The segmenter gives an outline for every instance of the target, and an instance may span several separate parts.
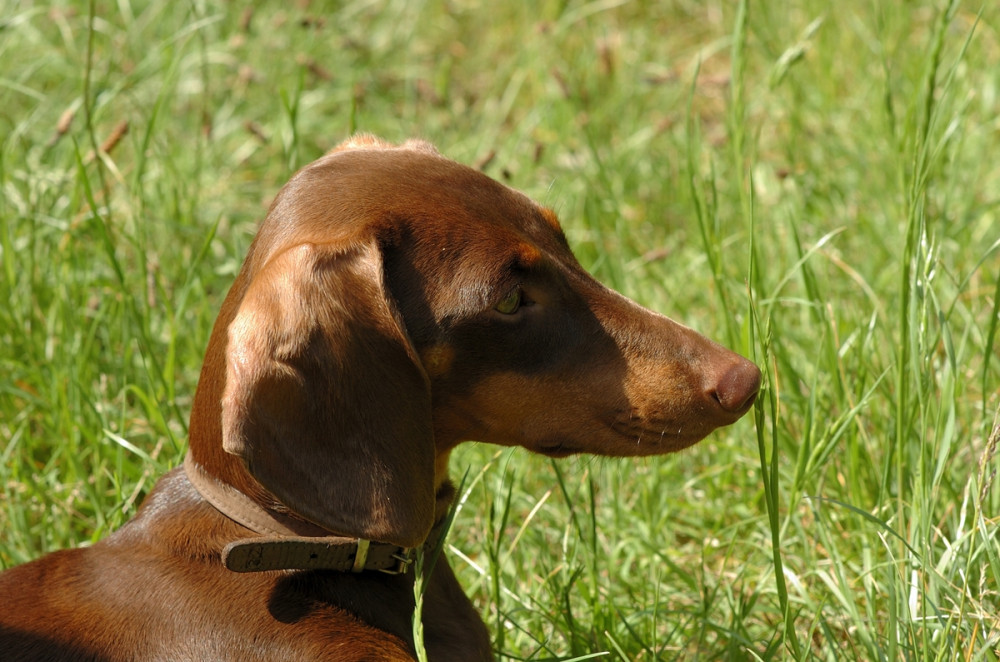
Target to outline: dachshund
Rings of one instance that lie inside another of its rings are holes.
[[[682,450],[747,413],[757,396],[761,375],[754,363],[597,283],[576,261],[554,213],[480,172],[447,159],[422,140],[394,145],[360,134],[296,173],[274,199],[213,327],[192,408],[188,452],[183,464],[162,476],[129,523],[92,547],[59,551],[0,573],[0,651],[4,660],[234,660],[414,660],[414,576],[421,571],[423,640],[429,660],[493,660],[489,633],[439,551],[455,489],[448,476],[449,453],[463,440],[522,447],[554,458],[583,453],[607,456],[648,456]]]

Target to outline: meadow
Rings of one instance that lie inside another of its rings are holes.
[[[271,198],[293,172],[358,130],[396,141],[418,136],[557,210],[580,262],[604,283],[754,359],[765,373],[762,394],[750,415],[681,454],[636,460],[578,457],[556,461],[471,442],[452,456],[452,474],[467,480],[447,546],[456,573],[492,631],[499,660],[997,660],[1000,656],[1000,427],[1000,9],[994,2],[928,1],[843,2],[546,0],[530,3],[466,0],[290,2],[0,0],[0,501],[0,569],[60,548],[93,543],[126,522],[158,477],[183,459],[190,406],[212,322]]]

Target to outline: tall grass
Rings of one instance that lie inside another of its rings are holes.
[[[0,432],[0,568],[101,538],[130,517],[159,474],[178,463],[185,449],[187,417],[209,329],[268,202],[288,175],[357,129],[398,140],[417,135],[557,209],[580,260],[603,281],[755,359],[764,371],[764,388],[752,416],[676,456],[637,460],[578,458],[555,462],[520,452],[467,443],[452,460],[455,476],[469,475],[445,550],[484,617],[501,659],[997,660],[1000,655],[1000,491],[994,486],[1000,440],[1000,218],[1000,11],[989,2],[828,3],[547,1],[536,3],[419,2],[259,3],[91,1],[58,4],[9,1],[0,12],[0,294]]]

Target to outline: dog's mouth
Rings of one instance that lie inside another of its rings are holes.
[[[588,452],[594,453],[595,451],[582,448],[577,444],[561,439],[557,440],[552,439],[548,440],[544,440],[536,444],[533,449],[536,452],[549,457],[557,458],[561,458],[576,454]]]
[[[635,421],[613,423],[609,426],[618,437],[618,448],[622,449],[622,455],[642,455],[663,454],[678,451],[698,443],[714,430],[715,426],[684,425],[673,422],[662,423],[654,421],[639,422]]]
[[[660,426],[650,422],[633,421],[606,422],[599,428],[601,432],[588,438],[553,437],[542,439],[530,446],[533,451],[549,457],[560,458],[582,453],[607,456],[621,457],[655,455],[672,453],[693,445],[705,438],[712,430],[696,429],[688,429],[672,424]]]

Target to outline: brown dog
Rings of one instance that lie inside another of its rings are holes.
[[[361,135],[298,172],[277,196],[214,325],[192,411],[188,459],[161,479],[130,523],[91,548],[58,552],[0,574],[0,655],[5,660],[413,660],[414,548],[434,551],[454,493],[447,471],[449,452],[464,439],[524,447],[553,457],[585,452],[613,456],[663,454],[683,448],[744,415],[756,396],[761,375],[753,363],[597,284],[576,262],[553,213],[476,171],[445,159],[428,144],[412,141],[398,147]],[[426,647],[431,660],[492,660],[488,633],[442,557],[427,574],[422,614]]]

